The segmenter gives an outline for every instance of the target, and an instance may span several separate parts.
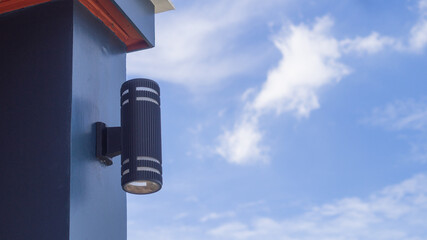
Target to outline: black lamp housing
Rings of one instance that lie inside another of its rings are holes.
[[[156,192],[160,190],[162,186],[162,167],[161,134],[160,99],[160,89],[157,83],[152,80],[139,78],[130,80],[124,83],[121,88],[121,127],[107,127],[103,122],[96,122],[96,134],[97,138],[96,151],[96,157],[107,166],[112,164],[112,158],[121,154],[121,178],[122,188],[127,192],[137,194],[147,194]]]

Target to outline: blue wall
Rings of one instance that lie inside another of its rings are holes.
[[[94,17],[80,4],[76,1],[74,9],[72,89],[71,150],[70,230],[70,240],[87,240],[102,239],[121,240],[126,239],[126,196],[120,185],[120,160],[116,157],[114,164],[108,167],[101,165],[94,156],[95,136],[93,122],[102,121],[111,126],[120,126],[120,86],[126,79],[126,64],[125,45],[116,38],[99,20]]]
[[[71,86],[72,76],[72,1],[62,1],[38,6],[0,15],[0,191],[0,240],[53,239],[58,240],[69,239],[70,153]]]
[[[0,15],[0,190],[0,240],[44,240],[48,239],[61,240],[122,240],[126,239],[126,195],[120,184],[120,162],[117,158],[113,166],[105,167],[95,158],[95,134],[93,124],[97,121],[103,121],[112,126],[118,126],[120,118],[119,88],[126,78],[126,49],[123,43],[95,17],[75,0],[53,1],[52,2]]]

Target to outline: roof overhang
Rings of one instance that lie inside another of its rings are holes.
[[[140,50],[153,47],[155,43],[154,40],[154,14],[175,9],[170,0],[83,0],[77,0],[82,4],[95,16],[101,20],[126,46],[128,52]],[[52,1],[53,0],[0,0],[0,14],[17,10],[35,5]]]
[[[23,8],[31,6],[40,4],[46,2],[51,1],[49,0],[0,0],[0,14],[9,12]]]

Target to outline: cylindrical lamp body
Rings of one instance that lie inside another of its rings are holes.
[[[161,140],[160,92],[160,89],[157,83],[148,79],[133,79],[124,83],[121,88],[121,121],[122,137],[121,170],[122,176],[121,181],[123,189],[128,192],[138,194],[146,194],[155,192],[161,189],[162,185],[162,163]]]

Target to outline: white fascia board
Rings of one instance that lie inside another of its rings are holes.
[[[175,9],[173,5],[170,0],[151,0],[151,1],[155,7],[155,13],[159,13]]]

